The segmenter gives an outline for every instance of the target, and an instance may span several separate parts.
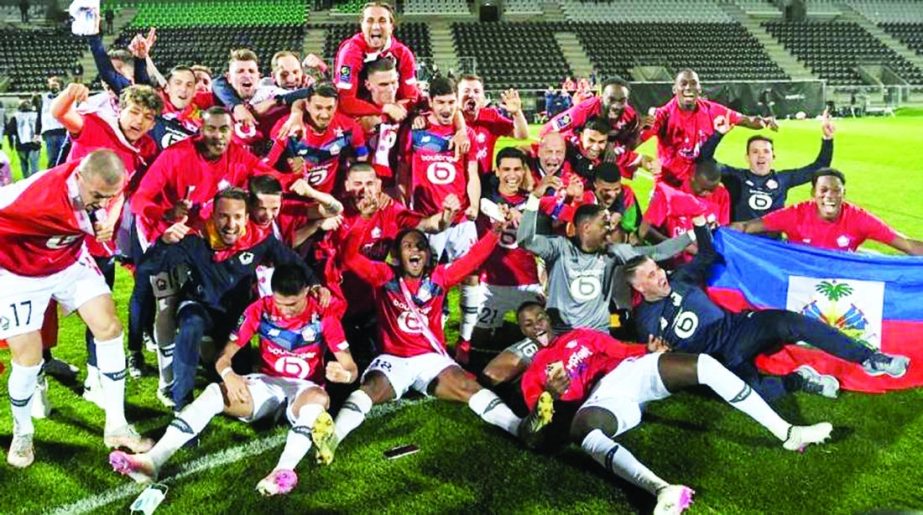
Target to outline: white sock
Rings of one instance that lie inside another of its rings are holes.
[[[39,375],[43,362],[33,366],[18,365],[13,361],[11,368],[8,384],[8,392],[11,404],[11,410],[13,418],[13,435],[34,434],[34,429],[31,414],[31,406],[33,397],[36,391]]]
[[[522,419],[516,416],[504,402],[491,391],[487,389],[482,389],[470,397],[468,405],[473,411],[485,421],[502,429],[508,432],[514,436],[518,436],[518,429]]]
[[[157,347],[158,379],[158,388],[162,389],[167,389],[172,387],[174,380],[173,368],[172,367],[175,344],[171,344],[162,346],[158,343]]]
[[[338,441],[342,442],[348,434],[364,422],[365,418],[371,409],[373,404],[372,400],[362,389],[356,389],[344,402],[335,421],[335,433]]]
[[[748,415],[766,428],[781,441],[785,441],[791,425],[783,419],[766,403],[764,399],[742,380],[709,355],[700,354],[698,358],[697,369],[699,383],[706,385],[732,406]]]
[[[212,383],[191,403],[171,422],[163,436],[148,453],[155,465],[159,468],[182,446],[201,432],[213,418],[224,411],[224,401],[220,386],[216,383]]]
[[[633,484],[648,491],[655,496],[660,489],[669,485],[634,457],[631,452],[608,437],[601,430],[597,429],[589,433],[581,443],[581,448],[608,471]]]
[[[127,423],[124,412],[125,394],[125,379],[126,375],[125,354],[123,346],[123,335],[119,334],[116,338],[108,340],[96,340],[97,350],[97,365],[100,372],[99,376],[103,397],[103,404],[106,415],[105,430],[109,431],[124,427]]]
[[[277,464],[274,470],[294,470],[298,464],[309,450],[312,444],[311,432],[315,422],[319,415],[324,412],[324,407],[318,404],[307,404],[302,406],[295,424],[288,433],[285,446]]]
[[[153,339],[157,345],[157,357],[159,378],[158,383],[158,389],[168,389],[172,387],[174,380],[172,364],[175,347],[175,338],[176,330],[174,317],[176,304],[172,296],[156,300],[157,306],[157,311],[155,318]]]
[[[472,286],[463,284],[460,288],[460,304],[461,318],[459,332],[460,339],[470,341],[474,329],[477,322],[478,312],[482,303],[482,291],[480,285]]]
[[[100,390],[101,388],[99,369],[95,366],[87,364],[87,376],[84,382],[84,387],[89,390]]]

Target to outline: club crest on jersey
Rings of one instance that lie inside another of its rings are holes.
[[[241,254],[240,253],[239,259],[240,263],[245,266],[249,265],[253,262],[254,258],[254,254],[250,252],[245,252]]]
[[[849,246],[851,239],[848,235],[842,235],[837,238],[836,242],[839,247],[845,248]]]
[[[306,341],[313,341],[317,339],[317,330],[311,325],[304,328],[301,333],[302,338]]]
[[[786,309],[826,323],[871,349],[876,350],[881,349],[882,319],[885,287],[884,282],[795,276],[789,276]]]
[[[554,127],[558,130],[562,129],[566,127],[572,123],[572,118],[570,114],[564,114],[554,122]]]
[[[778,188],[779,186],[778,182],[774,179],[770,179],[765,183],[766,187],[773,190]]]

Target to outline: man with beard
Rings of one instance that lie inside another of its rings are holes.
[[[618,164],[624,171],[626,178],[632,178],[639,165],[646,168],[652,167],[652,158],[637,154],[634,150],[639,143],[643,124],[637,113],[629,103],[630,85],[622,79],[614,79],[606,82],[603,86],[601,96],[590,98],[559,114],[542,127],[541,137],[553,132],[561,133],[566,139],[575,139],[591,118],[601,117],[608,122],[607,143],[603,153],[604,161]]]
[[[855,251],[867,240],[877,241],[909,255],[923,255],[923,241],[908,238],[893,229],[876,216],[861,208],[845,201],[845,177],[840,171],[830,168],[824,168],[814,173],[812,180],[812,199],[775,211],[757,219],[732,224],[731,228],[752,234],[757,234],[766,232],[783,233],[789,241],[832,250]]]
[[[338,93],[330,82],[313,85],[307,98],[302,101],[305,114],[303,121],[306,127],[301,138],[294,137],[276,138],[266,161],[286,173],[281,177],[284,188],[306,197],[311,192],[305,186],[330,195],[343,183],[342,172],[350,159],[365,161],[368,156],[363,131],[354,120],[338,112]],[[278,133],[284,121],[280,120],[273,132]]]
[[[336,55],[333,80],[340,92],[342,111],[351,117],[386,114],[393,122],[401,122],[407,115],[407,103],[414,104],[420,95],[415,76],[416,64],[415,57],[410,49],[393,37],[395,19],[392,7],[385,3],[375,1],[365,5],[361,13],[360,32],[341,43]],[[400,82],[395,101],[380,106],[363,99],[368,91],[362,91],[363,87],[362,79],[364,64],[382,58],[391,58],[395,60]]]
[[[47,81],[48,90],[40,96],[41,102],[39,109],[39,120],[36,132],[40,134],[45,144],[48,168],[54,167],[65,159],[60,155],[68,132],[63,126],[51,113],[51,104],[58,95],[62,87],[62,79],[57,76],[50,76]]]
[[[233,325],[250,301],[256,276],[255,268],[262,263],[295,264],[303,269],[312,284],[317,284],[317,280],[298,255],[281,242],[270,231],[262,230],[248,218],[248,196],[246,191],[231,187],[215,194],[213,211],[199,235],[188,234],[193,230],[186,224],[187,216],[182,216],[165,231],[145,255],[138,268],[138,277],[151,277],[185,266],[185,277],[180,294],[183,301],[175,314],[178,331],[172,363],[173,378],[172,397],[175,411],[181,410],[191,399],[202,336],[211,334],[214,341],[226,341]],[[312,290],[325,307],[330,293],[316,285]]]
[[[466,123],[474,132],[475,138],[473,145],[481,176],[489,176],[493,168],[495,143],[500,137],[505,136],[523,140],[529,138],[528,124],[522,109],[522,103],[517,90],[511,89],[501,93],[501,105],[508,117],[497,107],[486,107],[487,100],[484,93],[484,87],[482,79],[476,75],[464,75],[457,84],[459,104]]]
[[[340,226],[329,232],[322,244],[326,259],[324,269],[325,280],[335,296],[345,301],[346,308],[343,324],[357,360],[365,367],[377,353],[380,346],[374,341],[376,322],[372,300],[367,294],[365,283],[347,268],[342,250],[351,229],[358,224],[365,224],[367,230],[361,233],[360,254],[374,262],[384,262],[398,233],[408,229],[415,229],[429,234],[441,232],[451,224],[461,207],[459,199],[454,195],[445,197],[441,210],[427,217],[410,210],[382,191],[382,181],[367,163],[355,163],[347,172],[344,189],[345,195],[344,209]]]
[[[673,87],[674,98],[666,104],[656,109],[650,129],[643,132],[642,141],[656,134],[658,139],[657,154],[663,170],[662,179],[675,186],[680,185],[693,174],[701,148],[714,131],[715,120],[722,116],[732,125],[738,125],[753,129],[771,128],[778,131],[778,126],[773,118],[764,118],[760,116],[746,116],[715,102],[701,98],[702,90],[697,73],[689,69],[684,69],[677,74]]]

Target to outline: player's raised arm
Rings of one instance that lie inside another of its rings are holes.
[[[76,104],[85,101],[89,95],[89,89],[82,84],[72,83],[52,101],[50,108],[51,115],[59,121],[70,134],[77,135],[81,133],[84,125],[83,116],[78,113],[76,109]]]
[[[529,135],[528,122],[525,117],[522,107],[522,101],[518,91],[514,89],[510,89],[501,93],[501,98],[504,109],[512,116],[514,126],[513,137],[517,139],[529,139]]]
[[[523,209],[517,233],[517,244],[544,259],[552,259],[557,257],[558,251],[549,238],[536,233],[538,212],[542,198],[548,189],[557,190],[563,186],[561,179],[552,175],[546,175],[531,193]]]

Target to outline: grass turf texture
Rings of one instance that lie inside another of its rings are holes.
[[[254,491],[255,484],[275,466],[287,426],[253,427],[219,415],[203,433],[199,447],[179,451],[161,475],[169,478],[197,460],[207,459],[224,450],[266,440],[277,445],[260,454],[208,470],[198,471],[172,483],[159,513],[235,512],[239,513],[372,512],[415,513],[478,512],[550,512],[585,513],[650,511],[653,498],[610,476],[573,446],[553,456],[529,453],[499,430],[484,424],[464,405],[421,401],[369,421],[350,436],[329,468],[318,468],[307,458],[298,469],[301,484],[286,498],[263,499]],[[836,401],[799,393],[776,405],[783,416],[794,423],[833,422],[833,442],[800,454],[788,452],[766,431],[710,394],[684,393],[650,406],[643,424],[618,440],[666,481],[686,484],[698,491],[692,513],[807,513],[923,509],[923,472],[917,464],[923,444],[923,389],[876,395],[845,393]],[[0,465],[0,513],[33,513],[52,509],[119,488],[131,493],[97,510],[104,513],[123,512],[141,489],[110,470],[101,441],[103,412],[79,398],[80,386],[69,389],[51,379],[51,400],[56,409],[49,419],[36,421],[36,463],[24,472]],[[848,199],[870,209],[910,237],[923,237],[921,165],[923,161],[923,117],[838,120],[834,165],[848,175]],[[160,436],[172,417],[155,399],[156,378],[148,377],[127,382],[128,415],[145,435]],[[821,133],[818,121],[788,122],[775,137],[778,169],[797,166],[815,159]],[[84,363],[83,326],[74,316],[63,319],[57,355],[75,364]],[[722,161],[743,166],[744,142],[754,132],[736,128],[723,142],[717,155]],[[124,324],[131,278],[120,269],[114,294]],[[420,453],[392,461],[382,458],[383,451],[408,442],[421,446]],[[9,405],[4,403],[0,442],[6,451],[10,441]],[[632,183],[645,205],[651,182],[641,177]],[[808,198],[809,185],[793,190],[790,202]],[[455,341],[457,325],[453,316],[448,341]],[[0,382],[0,392],[6,398],[6,372]],[[650,142],[641,150],[653,152]]]

